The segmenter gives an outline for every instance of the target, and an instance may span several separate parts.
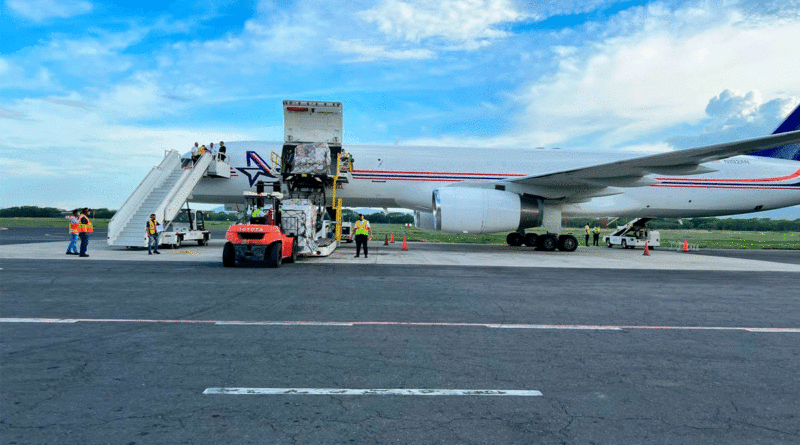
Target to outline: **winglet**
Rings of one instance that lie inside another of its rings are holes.
[[[800,161],[800,144],[791,144],[751,153],[750,155],[794,160],[796,161]],[[774,134],[784,133],[797,130],[800,130],[800,106],[798,106],[773,133]]]

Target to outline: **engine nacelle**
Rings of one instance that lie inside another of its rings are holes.
[[[424,230],[435,230],[434,214],[429,212],[424,212],[414,211],[414,223],[415,227]]]
[[[434,226],[438,230],[457,233],[489,233],[515,230],[540,226],[542,222],[542,203],[541,199],[523,197],[515,193],[492,189],[459,187],[444,187],[433,191]]]

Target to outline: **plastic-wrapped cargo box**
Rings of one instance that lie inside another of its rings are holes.
[[[327,143],[322,142],[318,143],[312,143],[302,144],[295,147],[293,164],[291,172],[297,174],[325,175],[329,173],[331,162],[330,149]]]

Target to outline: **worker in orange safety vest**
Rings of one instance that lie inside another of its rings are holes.
[[[65,254],[70,255],[78,255],[77,243],[80,225],[79,224],[79,212],[77,209],[73,211],[71,216],[67,216],[69,223],[69,227],[70,243]]]
[[[88,246],[89,234],[93,232],[93,226],[89,217],[88,216],[90,212],[90,208],[84,208],[81,213],[79,220],[78,234],[81,240],[79,256],[82,257],[86,257],[90,256],[86,253]]]

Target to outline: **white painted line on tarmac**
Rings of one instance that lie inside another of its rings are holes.
[[[337,322],[314,322],[288,321],[282,322],[264,321],[260,322],[256,321],[255,322],[241,321],[218,321],[213,323],[216,325],[223,325],[264,326],[296,326],[300,325],[305,326],[343,326],[348,327],[353,326],[353,323]]]
[[[0,322],[5,323],[75,323],[79,320],[71,319],[58,319],[36,318],[0,318]]]
[[[524,324],[499,324],[497,325],[486,325],[490,328],[505,329],[531,329],[554,330],[592,330],[615,331],[623,330],[624,328],[616,326],[606,326],[584,325],[546,325]]]
[[[366,396],[373,395],[384,396],[388,395],[411,396],[508,396],[523,397],[542,396],[542,392],[535,390],[483,390],[451,389],[354,389],[332,388],[208,388],[202,392],[207,395],[347,395]]]
[[[0,323],[139,323],[162,324],[188,324],[228,326],[293,326],[350,327],[366,326],[370,327],[385,326],[412,327],[462,327],[473,328],[546,330],[607,331],[640,330],[662,331],[743,331],[757,333],[800,333],[800,328],[748,327],[702,326],[625,325],[566,325],[544,324],[506,324],[443,322],[402,322],[380,321],[329,322],[319,321],[256,321],[210,320],[163,319],[91,319],[27,318],[0,318]]]
[[[749,332],[772,333],[800,333],[800,328],[745,328],[744,330]]]

